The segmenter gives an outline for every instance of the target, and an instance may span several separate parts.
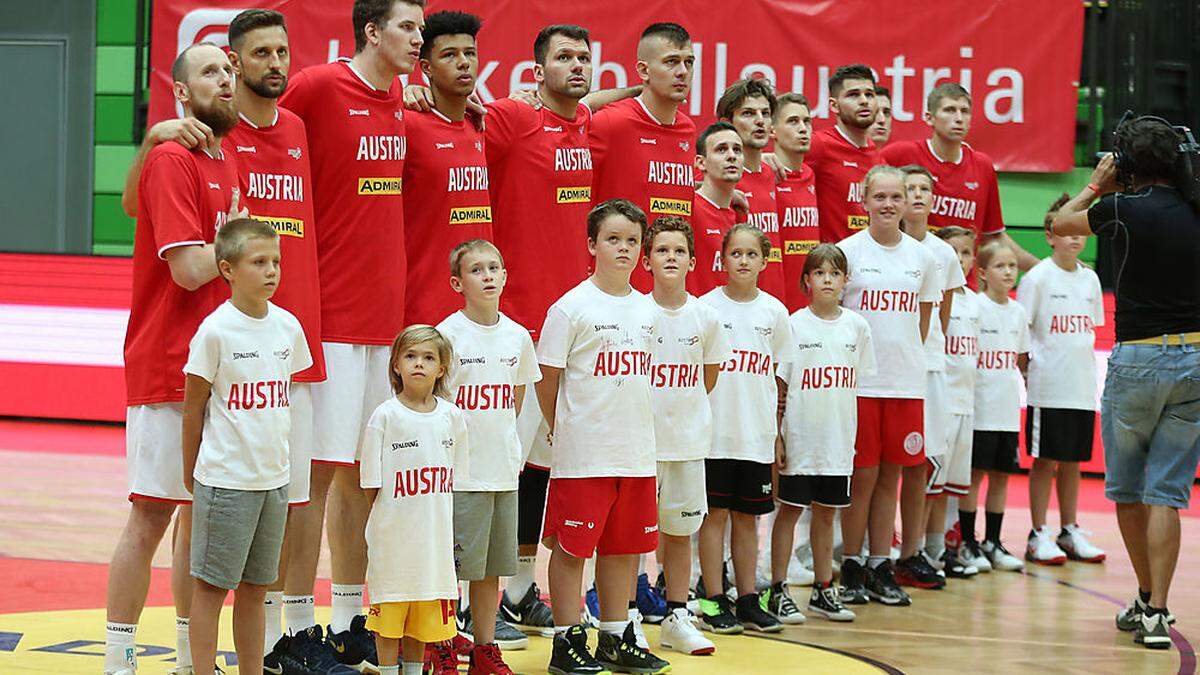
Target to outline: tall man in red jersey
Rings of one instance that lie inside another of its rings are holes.
[[[407,155],[404,169],[405,233],[409,281],[407,292],[405,323],[438,324],[461,303],[461,297],[450,286],[446,260],[457,244],[476,238],[492,240],[492,210],[489,194],[489,173],[484,148],[484,136],[466,116],[469,97],[474,90],[478,69],[478,55],[475,37],[482,25],[476,16],[459,12],[438,12],[427,17],[422,36],[420,67],[430,86],[433,106],[430,111],[409,111],[406,118]]]
[[[374,641],[361,615],[366,564],[364,529],[370,506],[359,486],[358,442],[364,424],[375,407],[391,395],[388,380],[388,346],[405,323],[406,264],[402,186],[406,145],[400,76],[413,71],[422,45],[423,0],[355,0],[352,11],[356,53],[352,58],[307,68],[294,77],[280,103],[298,115],[307,127],[314,184],[313,197],[317,224],[322,336],[328,380],[313,387],[315,441],[311,493],[314,508],[323,511],[326,495],[332,494],[327,515],[333,575],[332,616],[328,640],[343,663],[359,667],[376,663]],[[299,543],[296,555],[313,555],[320,543],[320,536]]]
[[[869,138],[869,130],[876,118],[874,74],[863,64],[840,66],[829,80],[830,109],[836,116],[835,125],[814,134],[806,161],[814,172],[820,221],[821,242],[835,243],[864,228],[868,222],[862,204],[862,180],[871,167],[882,162],[875,145]]]
[[[599,204],[611,198],[629,199],[643,210],[650,222],[662,215],[675,215],[690,219],[695,186],[693,177],[695,125],[680,109],[691,89],[695,57],[690,36],[682,26],[672,23],[655,23],[645,29],[638,43],[636,70],[644,86],[640,96],[613,104],[595,114],[589,133],[594,169],[592,204]],[[650,273],[636,264],[631,282],[640,292],[649,292],[651,285]]]
[[[151,561],[177,507],[182,504],[173,554],[172,588],[177,610],[177,673],[192,672],[187,635],[191,593],[189,571],[190,495],[184,486],[181,446],[183,373],[189,342],[203,318],[228,296],[227,286],[219,282],[212,242],[218,229],[237,208],[237,174],[233,158],[222,153],[221,140],[237,122],[233,96],[233,69],[223,50],[207,42],[184,49],[172,67],[173,93],[188,117],[195,118],[211,135],[193,150],[172,142],[148,148],[141,173],[134,252],[133,294],[124,351],[127,392],[127,455],[131,510],[109,568],[104,673],[116,675],[133,675],[136,665],[135,632],[149,586]],[[232,217],[243,217],[246,211],[237,211]]]
[[[888,144],[892,133],[893,125],[892,106],[890,90],[886,87],[877,84],[875,88],[876,108],[876,114],[875,119],[869,130],[869,138],[875,143],[877,148],[882,148]]]
[[[763,79],[742,79],[730,85],[718,100],[716,112],[718,118],[729,122],[737,129],[744,146],[745,172],[737,187],[743,194],[748,203],[748,222],[763,231],[771,241],[772,247],[767,266],[758,279],[760,289],[783,301],[785,293],[781,240],[777,206],[776,172],[763,162],[763,153],[771,138],[772,122],[777,105],[772,85]]]
[[[779,225],[783,251],[783,271],[786,290],[784,300],[790,313],[808,305],[808,295],[802,291],[800,282],[807,255],[819,242],[818,208],[813,169],[804,161],[809,150],[812,136],[812,121],[809,102],[802,93],[786,93],[778,98],[773,127],[776,160],[784,172],[784,180],[776,186]]]
[[[970,128],[972,113],[972,101],[969,92],[958,83],[944,83],[934,88],[928,96],[924,119],[932,130],[930,138],[923,141],[905,141],[890,145],[880,153],[888,164],[899,166],[916,163],[932,172],[936,182],[929,227],[934,230],[949,226],[960,226],[976,232],[979,245],[993,239],[1001,239],[1017,253],[1019,267],[1023,272],[1030,269],[1040,261],[1016,244],[1006,232],[1002,214],[996,172],[989,156],[972,148],[965,140]]]
[[[694,250],[695,267],[686,277],[687,292],[698,298],[727,282],[722,260],[722,245],[725,235],[737,221],[738,215],[731,207],[735,189],[743,178],[744,164],[744,141],[737,129],[727,121],[718,121],[706,128],[697,139],[695,165],[698,172],[703,176],[701,185],[697,188],[691,222],[694,236]]]

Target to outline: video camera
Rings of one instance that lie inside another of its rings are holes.
[[[1117,173],[1116,179],[1119,184],[1127,188],[1131,188],[1134,168],[1132,159],[1121,152],[1132,122],[1147,121],[1158,122],[1172,130],[1179,139],[1177,163],[1178,188],[1189,195],[1200,195],[1200,144],[1196,140],[1190,128],[1173,124],[1161,117],[1147,115],[1138,117],[1130,110],[1126,110],[1118,122],[1113,133],[1113,148],[1112,152]]]

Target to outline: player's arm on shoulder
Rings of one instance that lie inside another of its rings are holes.
[[[592,92],[582,98],[581,102],[593,112],[597,111],[606,106],[621,100],[639,95],[642,90],[642,85],[634,85],[636,86],[614,88]]]
[[[185,378],[182,431],[183,475],[185,487],[191,494],[194,490],[194,473],[201,441],[206,407],[211,395],[212,383],[199,375],[187,373]]]
[[[188,291],[194,291],[216,278],[218,273],[215,257],[215,247],[211,244],[178,245],[167,249],[163,252],[163,257],[167,261],[173,281],[178,285]]]
[[[153,147],[164,142],[175,142],[186,148],[191,149],[201,145],[210,145],[216,142],[210,127],[191,116],[161,121],[154,125],[147,131],[139,148],[128,170],[121,202],[123,209],[128,216],[137,218],[138,187],[146,156]]]

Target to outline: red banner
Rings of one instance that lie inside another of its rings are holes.
[[[725,86],[743,76],[761,76],[772,80],[780,91],[802,91],[813,103],[818,127],[829,124],[827,79],[841,63],[861,62],[871,66],[893,94],[894,140],[926,137],[930,131],[921,118],[927,92],[942,81],[959,81],[974,95],[972,145],[992,155],[999,169],[1010,171],[1066,171],[1072,167],[1083,26],[1082,3],[1038,0],[952,0],[882,3],[866,0],[746,0],[734,3],[697,3],[684,0],[618,0],[601,4],[542,0],[431,0],[428,11],[453,8],[481,15],[479,92],[485,100],[506,96],[511,89],[532,85],[532,41],[540,27],[553,23],[578,23],[591,31],[596,89],[638,83],[634,68],[636,39],[645,26],[656,21],[677,21],[692,33],[697,60],[693,88],[687,109],[701,127],[712,120],[715,103]],[[242,9],[252,6],[276,8],[287,16],[293,54],[292,71],[354,53],[349,0],[261,0],[256,5],[242,0],[155,0],[152,29],[150,121],[174,115],[169,76],[171,62],[184,47],[204,39],[224,45],[228,22]]]

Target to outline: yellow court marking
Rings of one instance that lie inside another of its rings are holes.
[[[0,673],[45,673],[94,675],[102,670],[104,609],[0,614]],[[672,673],[701,675],[739,673],[800,672],[877,675],[881,670],[852,657],[799,644],[740,636],[711,636],[718,647],[715,655],[704,657],[693,657],[658,649],[658,627],[646,626],[647,637],[659,655],[673,663]],[[173,668],[175,652],[174,611],[169,607],[151,607],[144,611],[136,640],[139,644],[138,675],[160,675]],[[519,675],[545,673],[550,653],[551,640],[532,636],[528,649],[505,652],[505,659]],[[222,617],[219,649],[233,651],[230,608],[226,607]],[[223,657],[217,661],[228,673],[238,673],[237,667],[227,668]],[[323,608],[318,614],[318,620],[327,620],[327,610]]]

